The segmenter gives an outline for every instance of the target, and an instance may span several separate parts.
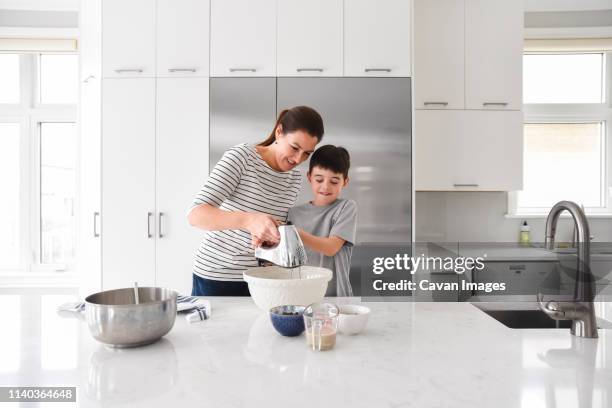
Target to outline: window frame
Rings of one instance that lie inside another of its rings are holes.
[[[73,273],[76,260],[65,265],[42,264],[40,254],[41,243],[40,190],[40,124],[47,122],[71,122],[78,126],[78,101],[74,104],[41,104],[38,99],[39,79],[39,63],[41,54],[47,54],[52,52],[21,52],[11,51],[4,53],[19,54],[20,58],[20,84],[21,98],[19,104],[0,104],[0,122],[20,123],[20,200],[21,204],[20,221],[20,247],[21,251],[20,264],[17,269],[0,269],[0,276],[9,277],[14,276],[28,281],[35,276],[48,276],[59,271]],[[77,156],[76,169],[76,195],[79,196],[78,171],[79,160]],[[80,143],[77,137],[77,152],[80,147]],[[63,54],[77,54],[77,51]]]
[[[557,103],[553,104],[523,104],[524,124],[537,123],[586,123],[601,122],[603,136],[602,165],[602,177],[603,183],[602,188],[604,207],[585,207],[585,213],[591,217],[599,217],[612,218],[612,100],[612,51],[567,51],[561,52],[525,51],[524,54],[541,54],[545,53],[556,54],[575,54],[598,53],[604,54],[602,80],[604,102],[600,103],[578,104]],[[510,191],[508,195],[508,212],[506,217],[513,218],[546,218],[550,209],[546,208],[533,209],[521,208],[518,205],[518,191]]]

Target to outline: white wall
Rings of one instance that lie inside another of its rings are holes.
[[[15,10],[32,10],[77,11],[79,7],[79,0],[0,0],[0,9]]]

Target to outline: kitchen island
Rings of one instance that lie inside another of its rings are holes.
[[[71,293],[43,294],[33,293],[0,294],[3,332],[0,338],[0,386],[77,386],[77,406],[165,407],[170,406],[242,407],[481,407],[610,407],[612,403],[612,331],[601,329],[597,340],[575,338],[565,329],[509,329],[469,303],[366,303],[373,310],[366,332],[355,336],[339,335],[335,350],[315,353],[306,347],[304,335],[293,338],[282,337],[274,331],[267,315],[256,307],[250,298],[210,298],[213,310],[211,319],[190,325],[180,314],[170,333],[153,345],[132,349],[110,349],[95,341],[90,335],[85,322],[76,317],[59,316],[55,309],[60,303],[76,299]],[[338,303],[354,303],[358,300],[338,299]]]

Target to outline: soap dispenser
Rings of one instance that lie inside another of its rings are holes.
[[[530,228],[526,221],[523,221],[523,224],[521,225],[519,242],[521,245],[528,246],[530,243]]]

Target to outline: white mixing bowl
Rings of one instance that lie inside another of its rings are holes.
[[[302,266],[301,268],[287,269],[275,266],[253,268],[244,272],[243,276],[248,285],[251,296],[258,307],[264,310],[268,311],[273,307],[284,305],[300,305],[304,306],[321,301],[325,295],[328,283],[332,277],[332,273],[329,269],[309,266]]]

